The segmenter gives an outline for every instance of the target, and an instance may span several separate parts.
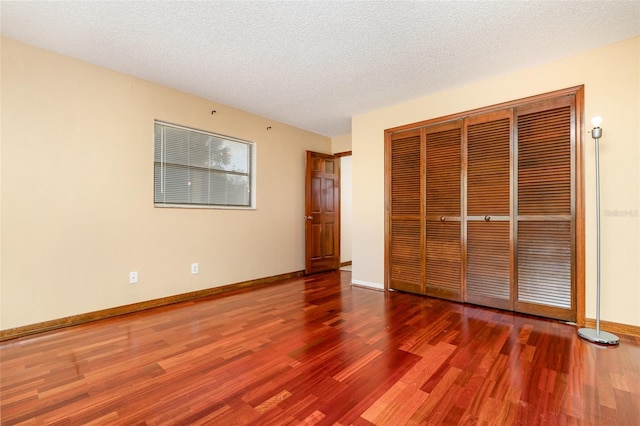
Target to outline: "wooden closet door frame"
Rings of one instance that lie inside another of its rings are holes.
[[[470,116],[523,105],[557,97],[571,95],[575,95],[575,123],[571,130],[575,145],[574,149],[576,162],[575,169],[575,235],[574,239],[575,249],[576,321],[579,326],[585,326],[585,229],[584,168],[584,145],[583,141],[584,129],[584,84],[567,88],[476,109],[399,126],[385,130],[385,269],[385,290],[389,290],[389,248],[390,217],[389,213],[390,197],[388,182],[390,178],[389,143],[391,134],[405,130],[416,129],[444,122],[463,119]]]

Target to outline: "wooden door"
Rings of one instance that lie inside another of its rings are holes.
[[[421,155],[421,130],[409,130],[388,135],[386,143],[386,155],[390,168],[388,172],[390,177],[386,180],[388,187],[386,192],[388,196],[387,202],[388,228],[387,233],[387,269],[389,288],[416,293],[424,293],[424,264],[422,260],[424,256],[424,229],[422,193],[424,188]]]
[[[311,274],[324,271],[340,269],[340,260],[339,189],[339,158],[330,155],[307,151],[306,158],[305,199],[305,274]]]
[[[575,214],[576,208],[576,162],[575,135],[578,131],[575,109],[575,96],[566,96],[549,101],[539,102],[516,108],[517,136],[517,221],[516,225],[517,239],[516,262],[517,288],[516,311],[571,321],[576,321],[576,252],[575,248],[576,232]]]
[[[500,105],[387,130],[385,142],[385,209],[385,282],[389,288],[570,321],[580,321],[584,312],[577,303],[577,296],[584,288],[584,208],[580,159],[581,143],[582,86]]]
[[[465,218],[466,230],[466,284],[465,300],[472,303],[504,309],[513,310],[512,249],[512,225],[511,218],[512,192],[511,181],[512,119],[513,113],[511,109],[475,116],[466,120],[466,214]]]
[[[389,288],[453,300],[462,301],[461,241],[461,122],[457,121],[420,129],[407,130],[387,135],[386,150],[389,168],[387,172],[387,214],[389,219],[387,223],[387,279]]]
[[[461,140],[462,134],[461,121],[432,126],[424,129],[425,134],[426,194],[425,218],[426,222],[425,286],[424,294],[457,301],[462,301],[461,215]]]

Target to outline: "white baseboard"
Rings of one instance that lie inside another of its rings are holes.
[[[366,287],[378,290],[384,290],[384,286],[383,284],[370,282],[359,280],[352,279],[352,284],[357,286]]]

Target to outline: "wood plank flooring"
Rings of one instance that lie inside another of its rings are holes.
[[[337,271],[142,312],[0,343],[1,425],[32,424],[73,425],[104,424],[133,425],[400,425],[423,424],[446,425],[568,425],[640,425],[640,339],[622,335],[619,347],[602,347],[578,339],[575,327],[553,321],[395,292],[386,293],[349,286],[351,272]]]

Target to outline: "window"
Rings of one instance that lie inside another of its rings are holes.
[[[156,121],[154,131],[154,205],[160,207],[184,207],[253,208],[255,203],[254,184],[254,159],[255,147],[253,143],[215,134]]]

